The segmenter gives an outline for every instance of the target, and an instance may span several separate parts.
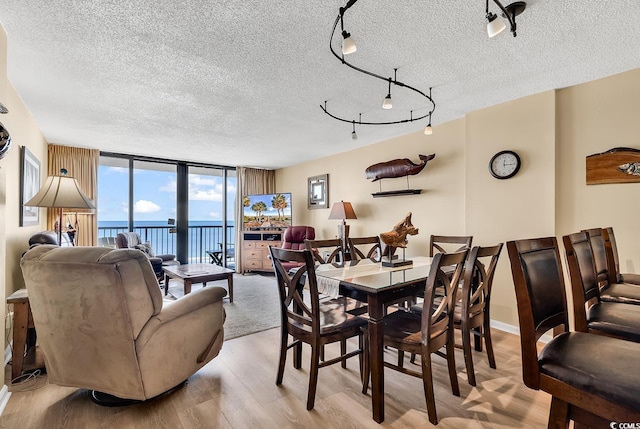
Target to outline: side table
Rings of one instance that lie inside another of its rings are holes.
[[[43,356],[36,344],[36,333],[26,288],[22,288],[15,292],[7,298],[7,304],[13,304],[13,341],[12,364],[12,381],[21,375],[23,371],[28,371],[41,368],[45,368]]]

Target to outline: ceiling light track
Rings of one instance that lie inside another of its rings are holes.
[[[343,64],[359,72],[386,82],[388,83],[388,94],[384,99],[382,105],[382,109],[392,109],[391,94],[391,85],[392,85],[410,90],[425,98],[430,108],[428,112],[421,116],[413,117],[413,111],[411,111],[409,118],[392,121],[362,121],[360,116],[360,120],[348,119],[329,112],[327,108],[327,101],[320,105],[321,109],[328,115],[337,120],[353,124],[353,128],[355,133],[355,124],[362,125],[387,125],[407,123],[417,121],[428,117],[431,118],[436,106],[431,96],[431,87],[429,90],[429,95],[408,84],[397,80],[397,68],[394,69],[394,78],[386,77],[357,66],[345,60],[345,56],[357,51],[355,41],[351,36],[344,28],[344,13],[355,4],[359,0],[349,0],[345,6],[340,8],[332,30],[329,46],[331,53]],[[333,41],[339,22],[340,28],[343,39],[341,54],[335,51],[333,45]]]

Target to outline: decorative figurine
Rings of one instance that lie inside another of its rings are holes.
[[[413,261],[404,259],[404,254],[402,260],[392,259],[396,248],[406,248],[408,243],[407,236],[410,235],[416,235],[419,233],[419,229],[413,226],[411,220],[412,212],[409,212],[405,217],[405,218],[395,225],[391,231],[381,233],[380,236],[381,240],[387,247],[386,251],[387,255],[387,260],[383,260],[382,265],[389,267],[396,267],[406,265],[411,265]]]

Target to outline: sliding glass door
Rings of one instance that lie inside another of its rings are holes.
[[[98,175],[98,226],[99,244],[114,246],[118,232],[136,231],[144,242],[149,242],[156,254],[175,254],[182,263],[194,263],[211,262],[231,267],[235,266],[234,251],[234,208],[236,192],[236,171],[232,168],[137,157],[118,154],[102,154]]]

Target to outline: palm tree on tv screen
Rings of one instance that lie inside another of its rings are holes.
[[[278,217],[278,221],[282,221],[284,217],[284,211],[288,206],[288,204],[286,198],[283,194],[276,194],[272,199],[271,203],[273,208],[277,209]]]
[[[258,201],[251,206],[251,210],[255,212],[256,212],[258,220],[259,218],[260,220],[262,212],[267,210],[267,207],[265,203],[261,201]]]

